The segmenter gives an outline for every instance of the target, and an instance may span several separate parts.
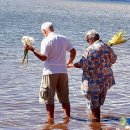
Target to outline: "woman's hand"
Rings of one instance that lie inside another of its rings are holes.
[[[82,68],[80,64],[78,63],[76,63],[72,65],[76,68]]]

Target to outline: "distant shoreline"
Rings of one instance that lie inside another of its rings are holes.
[[[78,1],[82,2],[80,1],[87,2],[99,2],[102,3],[100,2],[109,3],[120,3],[124,4],[122,3],[126,4],[126,3],[130,4],[130,0],[75,0],[73,1]]]

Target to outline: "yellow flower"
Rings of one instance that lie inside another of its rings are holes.
[[[33,37],[25,36],[23,36],[21,42],[22,40],[22,42],[24,46],[27,45],[32,45],[32,44],[34,41]],[[24,56],[22,60],[22,64],[24,64],[25,59],[27,59],[27,64],[28,62],[28,50],[24,49]]]
[[[127,41],[128,40],[130,39],[126,39],[125,36],[126,33],[123,31],[121,30],[115,34],[111,39],[111,40],[108,41],[108,45],[112,46],[117,44],[121,44]]]

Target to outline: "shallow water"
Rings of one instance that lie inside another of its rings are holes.
[[[42,72],[42,62],[35,57],[31,52],[29,55],[29,62],[28,66],[20,64],[23,57],[23,49],[21,41],[22,36],[27,35],[33,36],[35,39],[35,47],[40,50],[40,43],[43,38],[40,29],[41,24],[46,21],[50,21],[54,23],[56,27],[56,31],[68,37],[74,45],[77,50],[77,55],[75,62],[79,60],[84,49],[88,46],[84,40],[84,33],[90,29],[94,29],[100,32],[103,41],[108,41],[114,33],[121,29],[125,29],[130,37],[130,3],[125,3],[95,2],[67,0],[56,0],[55,2],[52,0],[21,0],[0,0],[0,40],[1,38],[0,47],[0,117],[0,130],[36,130],[45,129],[45,123],[47,115],[45,110],[45,106],[38,103],[38,96],[39,88]],[[101,110],[101,117],[102,115],[101,123],[90,122],[86,112],[86,107],[85,100],[80,91],[81,77],[82,71],[78,69],[68,69],[70,92],[70,100],[72,109],[71,113],[73,117],[68,124],[65,124],[63,119],[63,113],[60,104],[56,100],[55,115],[55,124],[51,126],[48,126],[48,129],[54,129],[87,130],[91,129],[95,130],[99,130],[100,127],[109,129],[122,128],[125,128],[120,125],[120,118],[123,117],[130,118],[130,86],[129,88],[130,80],[130,52],[129,41],[124,44],[113,47],[114,50],[118,56],[117,63],[113,65],[113,69],[116,81],[116,85],[111,88],[108,94],[105,102]]]

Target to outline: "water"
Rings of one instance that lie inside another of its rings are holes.
[[[129,1],[121,3],[119,2],[93,2],[82,0],[54,0],[36,0],[0,0],[0,130],[38,130],[45,129],[44,125],[47,115],[45,110],[45,106],[38,103],[38,94],[42,71],[42,62],[35,57],[31,52],[29,55],[29,64],[22,66],[21,61],[23,57],[23,47],[21,41],[22,36],[27,35],[31,36],[35,38],[35,47],[40,50],[40,43],[43,38],[40,29],[41,24],[46,21],[50,21],[55,24],[57,32],[67,36],[74,45],[77,50],[77,55],[75,62],[79,60],[84,49],[88,46],[84,40],[84,33],[90,29],[94,29],[100,32],[103,41],[108,41],[114,33],[121,29],[125,29],[130,37],[130,6]],[[67,126],[63,121],[63,113],[60,105],[56,100],[55,115],[55,122],[60,124],[56,124],[50,128],[53,129],[62,129],[79,130],[77,129],[86,130],[92,129],[95,130],[99,130],[100,127],[109,129],[122,128],[120,124],[120,117],[130,117],[130,86],[129,88],[130,80],[130,52],[129,41],[121,45],[113,47],[118,57],[117,63],[113,65],[113,70],[115,75],[116,83],[109,92],[104,105],[102,106],[101,113],[102,118],[100,123],[90,122],[87,117],[85,100],[80,91],[81,77],[82,71],[79,69],[68,69],[70,90],[70,98],[72,110],[72,115],[73,117]]]

